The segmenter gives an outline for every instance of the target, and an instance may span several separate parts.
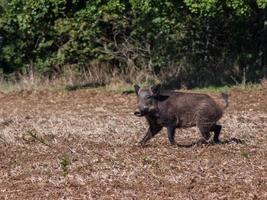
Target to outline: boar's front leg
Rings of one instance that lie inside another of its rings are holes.
[[[146,134],[143,138],[139,143],[141,146],[144,146],[146,142],[156,135],[162,128],[163,127],[157,124],[150,124],[150,125]]]
[[[175,136],[175,127],[171,126],[168,126],[167,128],[168,138],[171,145],[175,145],[176,143],[174,138]]]
[[[219,138],[222,127],[221,125],[214,125],[211,130],[212,131],[214,132],[214,139],[213,139],[215,143],[220,143],[220,142]]]

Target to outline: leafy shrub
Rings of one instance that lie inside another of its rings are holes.
[[[90,71],[92,61],[104,63],[111,75],[118,76],[128,82],[149,80],[144,76],[140,76],[140,71],[153,78],[158,78],[174,84],[202,85],[240,82],[244,77],[244,73],[248,81],[256,81],[263,77],[263,72],[266,72],[266,51],[264,37],[266,33],[266,2],[262,0],[252,1],[230,0],[223,1],[211,0],[196,1],[188,0],[180,1],[168,0],[164,1],[156,0],[112,0],[108,1],[100,0],[87,1],[83,0],[42,0],[38,1],[32,0],[0,0],[0,66],[4,73],[19,73],[28,68],[49,77],[56,73],[63,73],[63,67],[71,65],[76,67],[79,72]]]

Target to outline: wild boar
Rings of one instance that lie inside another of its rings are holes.
[[[167,127],[168,138],[171,145],[175,145],[175,132],[176,128],[185,128],[197,126],[202,137],[196,144],[200,144],[208,142],[211,136],[210,132],[214,132],[213,140],[215,144],[220,142],[219,138],[222,126],[217,124],[218,120],[222,117],[224,109],[228,106],[228,94],[222,93],[222,96],[224,104],[222,105],[217,102],[207,94],[193,93],[169,91],[160,91],[160,85],[156,85],[151,87],[141,88],[136,84],[134,88],[138,101],[138,105],[134,115],[141,117],[145,117],[149,125],[148,131],[141,141],[139,142],[142,147],[145,143],[157,134],[163,127]]]

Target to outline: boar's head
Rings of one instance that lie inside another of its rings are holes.
[[[157,104],[158,98],[160,95],[160,85],[156,85],[148,88],[140,88],[140,86],[136,85],[134,85],[135,92],[137,96],[138,101],[138,105],[136,111],[135,110],[134,114],[139,117],[145,116],[152,113],[156,112],[157,108]]]

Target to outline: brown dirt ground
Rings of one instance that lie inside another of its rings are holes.
[[[231,92],[230,105],[220,122],[223,126],[221,139],[225,143],[218,145],[193,146],[188,148],[169,146],[165,129],[148,143],[146,147],[142,148],[136,145],[143,135],[147,127],[144,119],[136,117],[132,114],[135,107],[136,100],[134,95],[125,95],[88,89],[69,92],[65,91],[24,91],[5,94],[0,93],[0,199],[168,199],[267,199],[267,90],[245,91],[235,90]],[[176,141],[180,144],[189,144],[199,138],[196,128],[177,130]],[[242,144],[236,143],[235,139],[243,140]]]

